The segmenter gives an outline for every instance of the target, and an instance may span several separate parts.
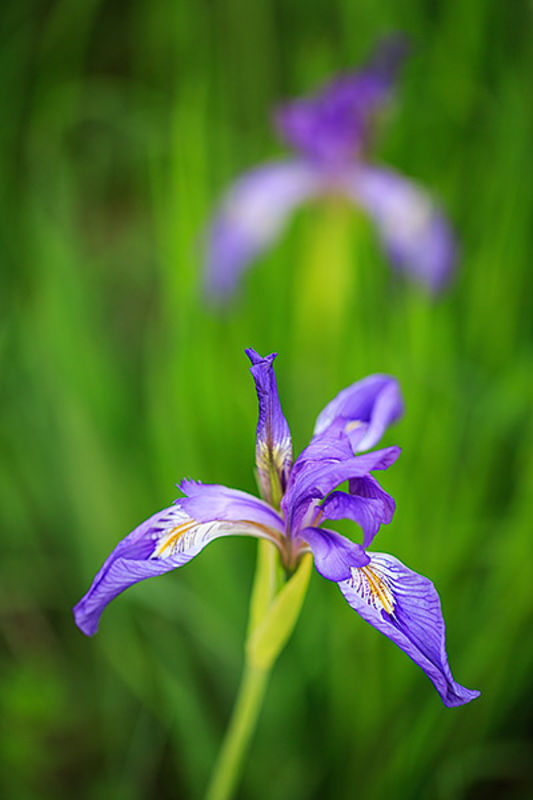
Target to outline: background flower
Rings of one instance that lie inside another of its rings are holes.
[[[277,126],[282,136],[295,151],[293,159],[274,162],[254,169],[237,180],[227,192],[208,233],[206,286],[211,294],[223,296],[234,290],[242,273],[261,252],[273,244],[290,216],[304,202],[312,198],[334,196],[348,199],[366,211],[374,221],[391,263],[434,291],[440,290],[449,279],[455,263],[456,243],[447,221],[427,192],[395,172],[375,166],[369,160],[376,115],[390,98],[407,46],[405,38],[396,34],[382,41],[370,61],[359,71],[346,74],[333,80],[314,95],[288,103],[277,112]]]

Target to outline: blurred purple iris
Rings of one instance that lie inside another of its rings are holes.
[[[236,181],[225,195],[209,229],[207,247],[207,290],[214,297],[223,298],[233,292],[242,273],[259,254],[267,249],[280,234],[291,213],[305,201],[318,196],[332,195],[344,197],[366,211],[375,223],[382,243],[393,265],[436,293],[448,281],[454,268],[456,249],[454,237],[442,213],[425,191],[396,172],[370,164],[367,159],[375,116],[391,95],[399,68],[407,52],[405,38],[395,35],[383,41],[369,62],[361,71],[339,77],[316,95],[297,100],[282,107],[276,115],[277,127],[282,137],[295,151],[294,158],[268,163],[245,174]]]
[[[446,657],[444,624],[438,594],[429,580],[406,567],[392,555],[367,551],[380,527],[391,522],[396,504],[370,473],[388,468],[398,457],[400,448],[392,447],[361,453],[377,444],[388,425],[400,417],[404,407],[396,379],[386,375],[371,375],[340,392],[318,416],[311,442],[293,462],[290,431],[280,405],[273,366],[275,353],[263,358],[251,349],[247,351],[259,401],[256,447],[256,464],[262,500],[236,489],[185,480],[179,486],[185,496],[149,518],[121,541],[102,565],[89,590],[74,609],[75,622],[87,636],[96,633],[100,617],[107,604],[128,587],[148,577],[160,575],[187,563],[214,539],[234,535],[264,538],[277,548],[286,571],[293,572],[304,553],[312,552],[317,571],[325,578],[337,584],[350,606],[364,619],[395,642],[427,673],[447,706],[461,705],[478,696],[479,692],[466,689],[454,681]],[[359,545],[322,524],[343,518],[359,524],[364,538]],[[347,481],[347,491],[338,488]]]

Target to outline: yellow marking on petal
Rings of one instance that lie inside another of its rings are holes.
[[[321,523],[323,519],[323,512],[321,508],[319,508],[315,517],[312,523],[315,526],[319,526]]]
[[[392,614],[394,610],[394,599],[391,590],[385,581],[373,570],[368,565],[360,568],[367,579],[369,585],[370,591],[374,598],[378,600],[387,614]]]
[[[273,444],[267,441],[262,441],[258,443],[257,452],[257,462],[259,467],[268,470],[272,467],[281,470],[284,466],[290,454],[290,443],[285,441]]]
[[[355,420],[350,422],[345,426],[345,433],[349,433],[357,429],[363,424],[361,420]]]
[[[279,542],[284,536],[278,531],[266,525],[250,520],[238,520],[233,524],[243,524],[255,527],[263,531],[267,534],[269,539],[274,539]]]
[[[281,482],[281,478],[285,467],[291,453],[290,442],[286,441],[274,444],[267,440],[258,442],[256,453],[256,461],[259,477],[259,486],[263,498],[277,509],[279,509],[283,493]]]
[[[201,536],[206,534],[222,525],[227,533],[231,533],[234,529],[236,535],[239,535],[239,528],[255,528],[267,535],[262,538],[267,538],[279,547],[282,536],[278,531],[265,525],[249,520],[212,520],[200,523],[195,520],[191,519],[171,529],[160,541],[151,558],[164,558],[175,555],[179,540],[193,529],[197,529],[191,536],[191,540],[185,543],[185,550],[197,544],[199,539],[205,547],[216,536],[206,539]],[[246,533],[245,529],[240,533]]]
[[[193,519],[171,529],[167,535],[160,542],[154,552],[152,557],[164,557],[163,554],[166,550],[170,549],[172,551],[180,537],[197,524]],[[166,555],[170,555],[173,553],[171,552]]]

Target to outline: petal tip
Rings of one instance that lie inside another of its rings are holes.
[[[271,366],[278,354],[275,352],[263,357],[256,352],[253,348],[246,348],[245,353],[249,359],[253,367],[259,365],[266,364],[267,366]]]
[[[176,486],[187,498],[190,494],[197,486],[202,484],[202,482],[195,480],[191,478],[183,478]],[[173,501],[173,504],[179,507],[181,502],[182,502],[183,498],[178,498]]]
[[[86,636],[90,637],[98,632],[99,623],[99,619],[94,617],[94,614],[86,614],[84,608],[84,597],[73,607],[72,611],[75,623],[79,630]]]
[[[454,684],[449,690],[446,695],[442,697],[444,705],[449,708],[462,706],[480,697],[481,693],[479,690],[471,690],[459,684]]]

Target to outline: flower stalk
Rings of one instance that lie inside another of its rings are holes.
[[[304,601],[311,572],[312,559],[310,554],[305,555],[294,574],[285,582],[281,583],[278,554],[269,542],[262,540],[258,542],[258,559],[251,600],[248,633],[245,649],[245,661],[239,690],[233,711],[206,795],[206,800],[230,800],[240,778],[246,754],[256,727],[269,677],[276,660],[294,630]]]
[[[270,671],[261,669],[251,664],[246,659],[244,667],[240,688],[223,744],[218,757],[206,795],[206,800],[229,800],[232,796],[238,782],[242,770],[243,762],[256,726]]]
[[[338,350],[350,308],[351,296],[356,277],[354,273],[353,242],[353,214],[343,198],[331,198],[325,206],[314,210],[301,264],[301,274],[297,276],[295,311],[295,335],[297,352],[314,353],[314,361],[320,360],[316,357],[317,348],[321,355],[320,362],[333,363],[338,359],[331,356]],[[327,280],[324,280],[325,265],[327,269]]]

